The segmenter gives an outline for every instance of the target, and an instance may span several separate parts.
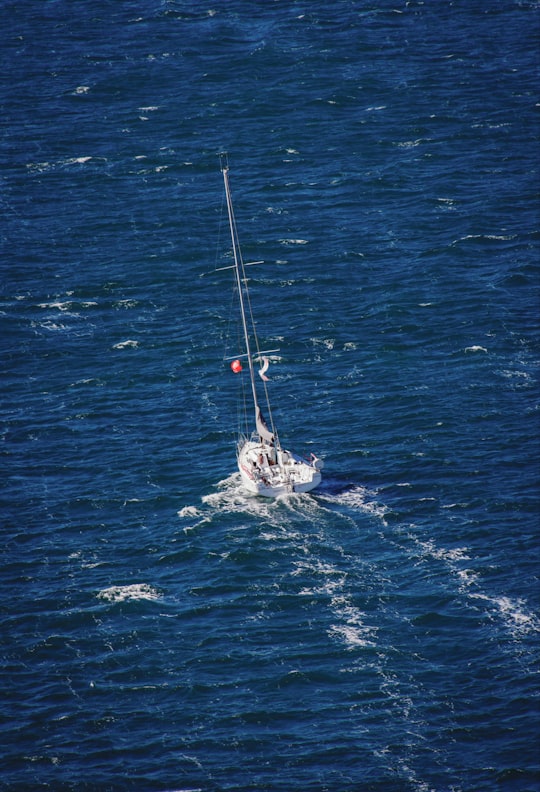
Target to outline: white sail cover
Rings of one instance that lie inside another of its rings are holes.
[[[267,442],[272,443],[274,440],[274,435],[270,432],[262,415],[260,407],[257,404],[256,417],[256,423],[257,431],[261,438]]]

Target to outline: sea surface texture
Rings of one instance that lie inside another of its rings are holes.
[[[0,789],[16,792],[494,792],[540,791],[539,710],[539,316],[540,4],[535,0],[215,0],[5,0],[0,3],[2,155],[0,175],[1,525],[1,620]],[[236,217],[245,260],[263,261],[247,271],[261,345],[273,349],[268,385],[281,441],[296,452],[325,458],[324,480],[318,491],[271,501],[242,491],[234,457],[239,376],[230,371],[232,278],[219,151],[228,150]]]

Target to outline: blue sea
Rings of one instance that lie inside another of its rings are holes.
[[[536,0],[96,0],[4,0],[0,3],[1,115],[0,223],[1,479],[1,621],[0,790],[68,792],[538,792],[540,788],[540,547],[539,372],[540,350],[540,3]],[[263,261],[248,272],[261,345],[279,349],[267,374],[275,420],[284,446],[325,459],[323,484],[312,493],[267,500],[242,491],[235,458],[237,378],[225,360],[232,290],[219,151],[228,151],[236,218],[245,259]]]

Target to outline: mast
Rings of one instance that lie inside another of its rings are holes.
[[[250,339],[246,315],[244,296],[244,291],[246,278],[244,265],[240,249],[228,176],[229,168],[227,156],[224,152],[220,157],[220,164],[224,182],[234,261],[234,269],[239,298],[245,347],[248,363],[257,430],[261,437],[269,442],[274,442],[274,436],[266,426],[258,403],[255,380],[255,374],[250,345]]]

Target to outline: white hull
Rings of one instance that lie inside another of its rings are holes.
[[[243,485],[252,493],[267,497],[274,497],[291,493],[304,493],[310,491],[319,485],[321,478],[322,459],[314,458],[309,462],[286,450],[274,448],[257,440],[246,440],[239,444],[238,455],[238,463]]]

